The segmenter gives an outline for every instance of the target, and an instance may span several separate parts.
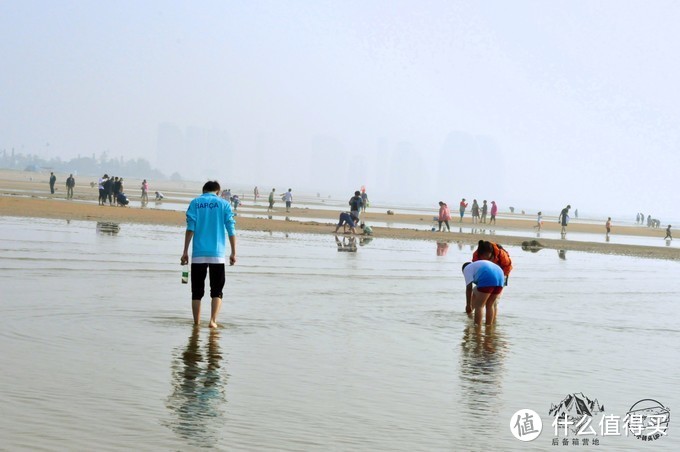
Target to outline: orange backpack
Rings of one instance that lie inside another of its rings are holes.
[[[512,269],[512,262],[508,252],[500,245],[490,241],[493,249],[493,257],[490,261],[498,265],[502,269],[505,276],[509,275]],[[477,250],[474,251],[472,260],[473,262],[479,260],[478,254]]]

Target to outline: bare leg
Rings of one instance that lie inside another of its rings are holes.
[[[494,295],[495,299],[494,300],[494,310],[493,323],[495,324],[497,316],[498,310],[498,305],[501,300],[501,294]]]
[[[486,325],[492,325],[495,321],[497,312],[497,308],[496,301],[498,294],[490,294],[490,296],[486,302]]]
[[[222,302],[222,299],[218,297],[213,297],[211,303],[211,316],[209,326],[211,328],[217,328],[218,324],[217,326],[216,320],[220,310]]]
[[[194,322],[194,325],[199,325],[200,321],[200,316],[201,300],[192,300],[192,310]]]
[[[482,321],[482,309],[485,305],[491,294],[479,292],[475,286],[472,295],[472,301],[471,303],[474,310],[474,321],[476,325],[481,325]],[[487,317],[488,319],[488,312]]]

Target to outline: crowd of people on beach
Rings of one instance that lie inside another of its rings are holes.
[[[343,233],[347,233],[348,231],[353,234],[357,233],[356,228],[357,224],[361,228],[364,235],[372,235],[373,232],[371,227],[365,224],[365,223],[361,218],[362,213],[366,212],[369,203],[368,196],[364,187],[361,188],[363,189],[355,191],[353,196],[349,200],[348,204],[350,208],[350,211],[341,212],[335,230],[336,235],[340,227],[343,227]]]
[[[229,198],[230,190],[226,190],[227,196],[219,197],[220,187],[218,181],[207,181],[203,188],[203,194],[191,201],[186,212],[187,224],[183,252],[179,262],[183,265],[189,265],[189,248],[192,244],[191,277],[192,309],[194,324],[199,325],[201,301],[205,292],[205,280],[209,273],[211,306],[209,327],[217,328],[217,318],[222,302],[225,279],[225,255],[227,237],[231,248],[229,264],[233,266],[236,262],[236,246],[234,214]],[[512,266],[512,262],[508,253],[500,244],[480,240],[470,262],[464,264],[462,270],[466,285],[466,311],[474,320],[475,324],[481,324],[484,311],[487,325],[494,323],[497,315],[497,305],[503,289],[507,285]],[[347,212],[341,212],[335,232],[342,226],[354,234],[368,203],[368,195],[358,189],[347,203],[351,209]],[[341,241],[336,234],[336,243],[340,251],[356,251],[356,238]],[[273,208],[273,197],[276,189],[272,189],[269,201],[269,209]],[[362,222],[361,226],[366,234],[369,227]]]
[[[340,213],[335,230],[336,234],[342,226],[343,232],[356,234],[358,224],[362,228],[365,235],[365,224],[361,218],[361,214],[365,212],[369,204],[365,187],[361,186],[349,200],[349,211]],[[91,186],[97,186],[99,191],[98,202],[100,206],[106,205],[115,206],[127,206],[130,201],[124,190],[124,181],[123,177],[104,175],[96,183],[92,182]],[[498,211],[498,206],[494,200],[489,203],[483,199],[481,206],[475,198],[470,206],[465,197],[459,202],[459,223],[463,222],[468,206],[473,225],[480,224],[495,225]],[[445,201],[439,201],[439,212],[435,220],[438,224],[438,232],[442,232],[444,226],[450,233],[451,210]],[[649,228],[661,228],[661,220],[639,212],[635,218],[635,225],[645,225]],[[561,210],[557,220],[561,227],[561,237],[565,238],[570,219],[569,213],[572,205],[568,205]],[[230,189],[221,192],[221,197],[229,202],[235,215],[242,202],[241,197],[237,194],[232,194]],[[66,180],[66,199],[73,199],[76,183],[72,172]],[[149,183],[145,178],[140,185],[142,208],[149,202]],[[280,195],[287,213],[291,211],[293,200],[292,188]],[[268,198],[268,212],[273,211],[276,200],[276,189],[272,188]],[[538,211],[534,227],[540,234],[544,224],[542,211]],[[612,231],[612,220],[609,216],[605,223],[605,237],[608,242]],[[49,178],[50,193],[55,194],[57,178],[52,171]],[[672,240],[672,225],[668,225],[665,231],[664,240]],[[166,197],[159,191],[155,191],[155,200],[158,204]],[[260,194],[259,189],[256,185],[253,190],[253,200],[256,204]],[[578,219],[578,210],[574,210],[574,216]],[[514,212],[514,207],[509,207],[510,211]],[[394,214],[391,210],[387,214]]]
[[[221,198],[230,203],[234,212],[234,215],[237,215],[237,209],[241,204],[241,200],[238,194],[232,194],[230,187],[229,189],[221,191]]]
[[[115,176],[109,177],[108,174],[105,174],[99,179],[98,184],[99,196],[98,201],[100,206],[106,205],[107,201],[109,206],[120,206],[124,207],[129,204],[129,200],[124,191],[124,181],[122,177]]]
[[[654,218],[648,214],[645,220],[644,213],[636,213],[636,223],[642,226],[646,224],[646,227],[651,228],[661,228],[661,220]],[[672,240],[671,231],[672,225],[669,224],[666,229],[666,233],[665,240]]]
[[[498,207],[495,201],[491,201],[490,206],[485,199],[480,207],[476,199],[473,199],[473,203],[470,209],[471,216],[473,224],[487,224],[487,217],[489,214],[488,224],[496,224],[496,216],[498,211]],[[446,230],[450,232],[451,213],[447,203],[443,201],[439,201],[439,211],[437,220],[439,227],[438,232],[442,232],[442,225],[446,226]],[[466,210],[469,204],[466,202],[466,198],[462,198],[459,204],[459,223],[462,223],[465,215]]]
[[[98,191],[98,205],[120,206],[123,207],[128,205],[130,201],[124,190],[124,178],[116,176],[109,176],[106,173],[95,182],[91,182],[89,187],[97,187]],[[66,191],[66,199],[70,200],[74,198],[74,192],[76,185],[76,181],[72,172],[65,181]],[[141,192],[141,201],[143,207],[150,201],[148,195],[149,189],[149,183],[145,178],[141,184],[140,188]],[[57,178],[53,171],[51,171],[49,181],[50,193],[55,195]],[[156,190],[155,195],[156,202],[162,200],[165,196]]]
[[[181,260],[183,264],[188,262],[188,247],[194,241],[192,264],[192,304],[195,322],[198,323],[200,312],[200,300],[203,295],[206,275],[210,274],[212,304],[210,326],[215,327],[222,296],[220,278],[216,277],[213,285],[213,273],[224,275],[224,249],[227,235],[232,248],[230,264],[235,264],[235,239],[233,235],[233,219],[241,202],[240,196],[232,194],[231,188],[221,192],[217,181],[209,181],[204,187],[203,195],[192,200],[187,211],[187,231],[184,250]],[[512,269],[512,261],[507,251],[498,243],[480,239],[470,261],[463,264],[462,271],[465,282],[466,313],[479,325],[484,321],[488,326],[496,321],[498,304]],[[363,221],[362,217],[369,205],[367,193],[363,187],[349,198],[347,211],[340,212],[334,232],[339,251],[356,252],[357,227],[361,227],[363,236],[372,235],[372,228]],[[112,205],[125,206],[130,203],[124,191],[124,178],[105,174],[98,180],[99,205]],[[463,197],[459,204],[459,222],[462,222],[469,206],[472,224],[495,224],[498,211],[498,206],[495,201],[478,203],[474,198],[471,205]],[[200,238],[214,233],[211,215],[221,215],[221,219],[216,223],[224,225],[218,228],[226,235],[206,249],[205,244]],[[444,227],[450,232],[451,211],[446,202],[440,200],[437,219],[440,233]],[[561,236],[565,235],[569,224],[571,205],[566,205],[560,212],[557,221],[561,227]],[[280,196],[288,213],[292,210],[293,192],[290,188]],[[71,173],[66,181],[67,199],[72,199],[76,180]],[[142,203],[148,202],[149,183],[144,179],[140,187]],[[268,211],[273,211],[276,200],[276,189],[272,188],[268,198]],[[660,221],[648,215],[646,219],[647,228],[660,228]],[[540,230],[543,226],[543,212],[538,211],[534,228]],[[607,241],[612,230],[612,219],[608,216],[605,226]],[[55,191],[56,176],[52,172],[49,179],[51,194]],[[341,240],[336,236],[342,226],[344,233],[353,234],[346,240]],[[645,225],[645,217],[641,212],[636,215],[636,224]],[[437,243],[437,255],[446,255],[446,248]],[[671,225],[667,225],[665,240],[672,240]],[[215,198],[224,202],[212,213]],[[257,202],[259,191],[257,185],[253,191],[253,200]],[[162,200],[165,196],[156,190],[156,201]],[[213,268],[213,263],[222,264],[221,268]]]

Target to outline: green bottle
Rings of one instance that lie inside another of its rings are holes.
[[[183,265],[182,268],[182,284],[187,284],[189,280],[189,266],[187,265]]]

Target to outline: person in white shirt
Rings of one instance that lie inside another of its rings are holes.
[[[290,208],[292,203],[293,198],[292,194],[292,190],[290,187],[287,192],[282,195],[282,200],[285,201],[286,205],[286,212],[290,212]]]
[[[538,231],[540,231],[542,227],[542,213],[540,210],[537,215],[537,224],[533,227],[538,229]]]

